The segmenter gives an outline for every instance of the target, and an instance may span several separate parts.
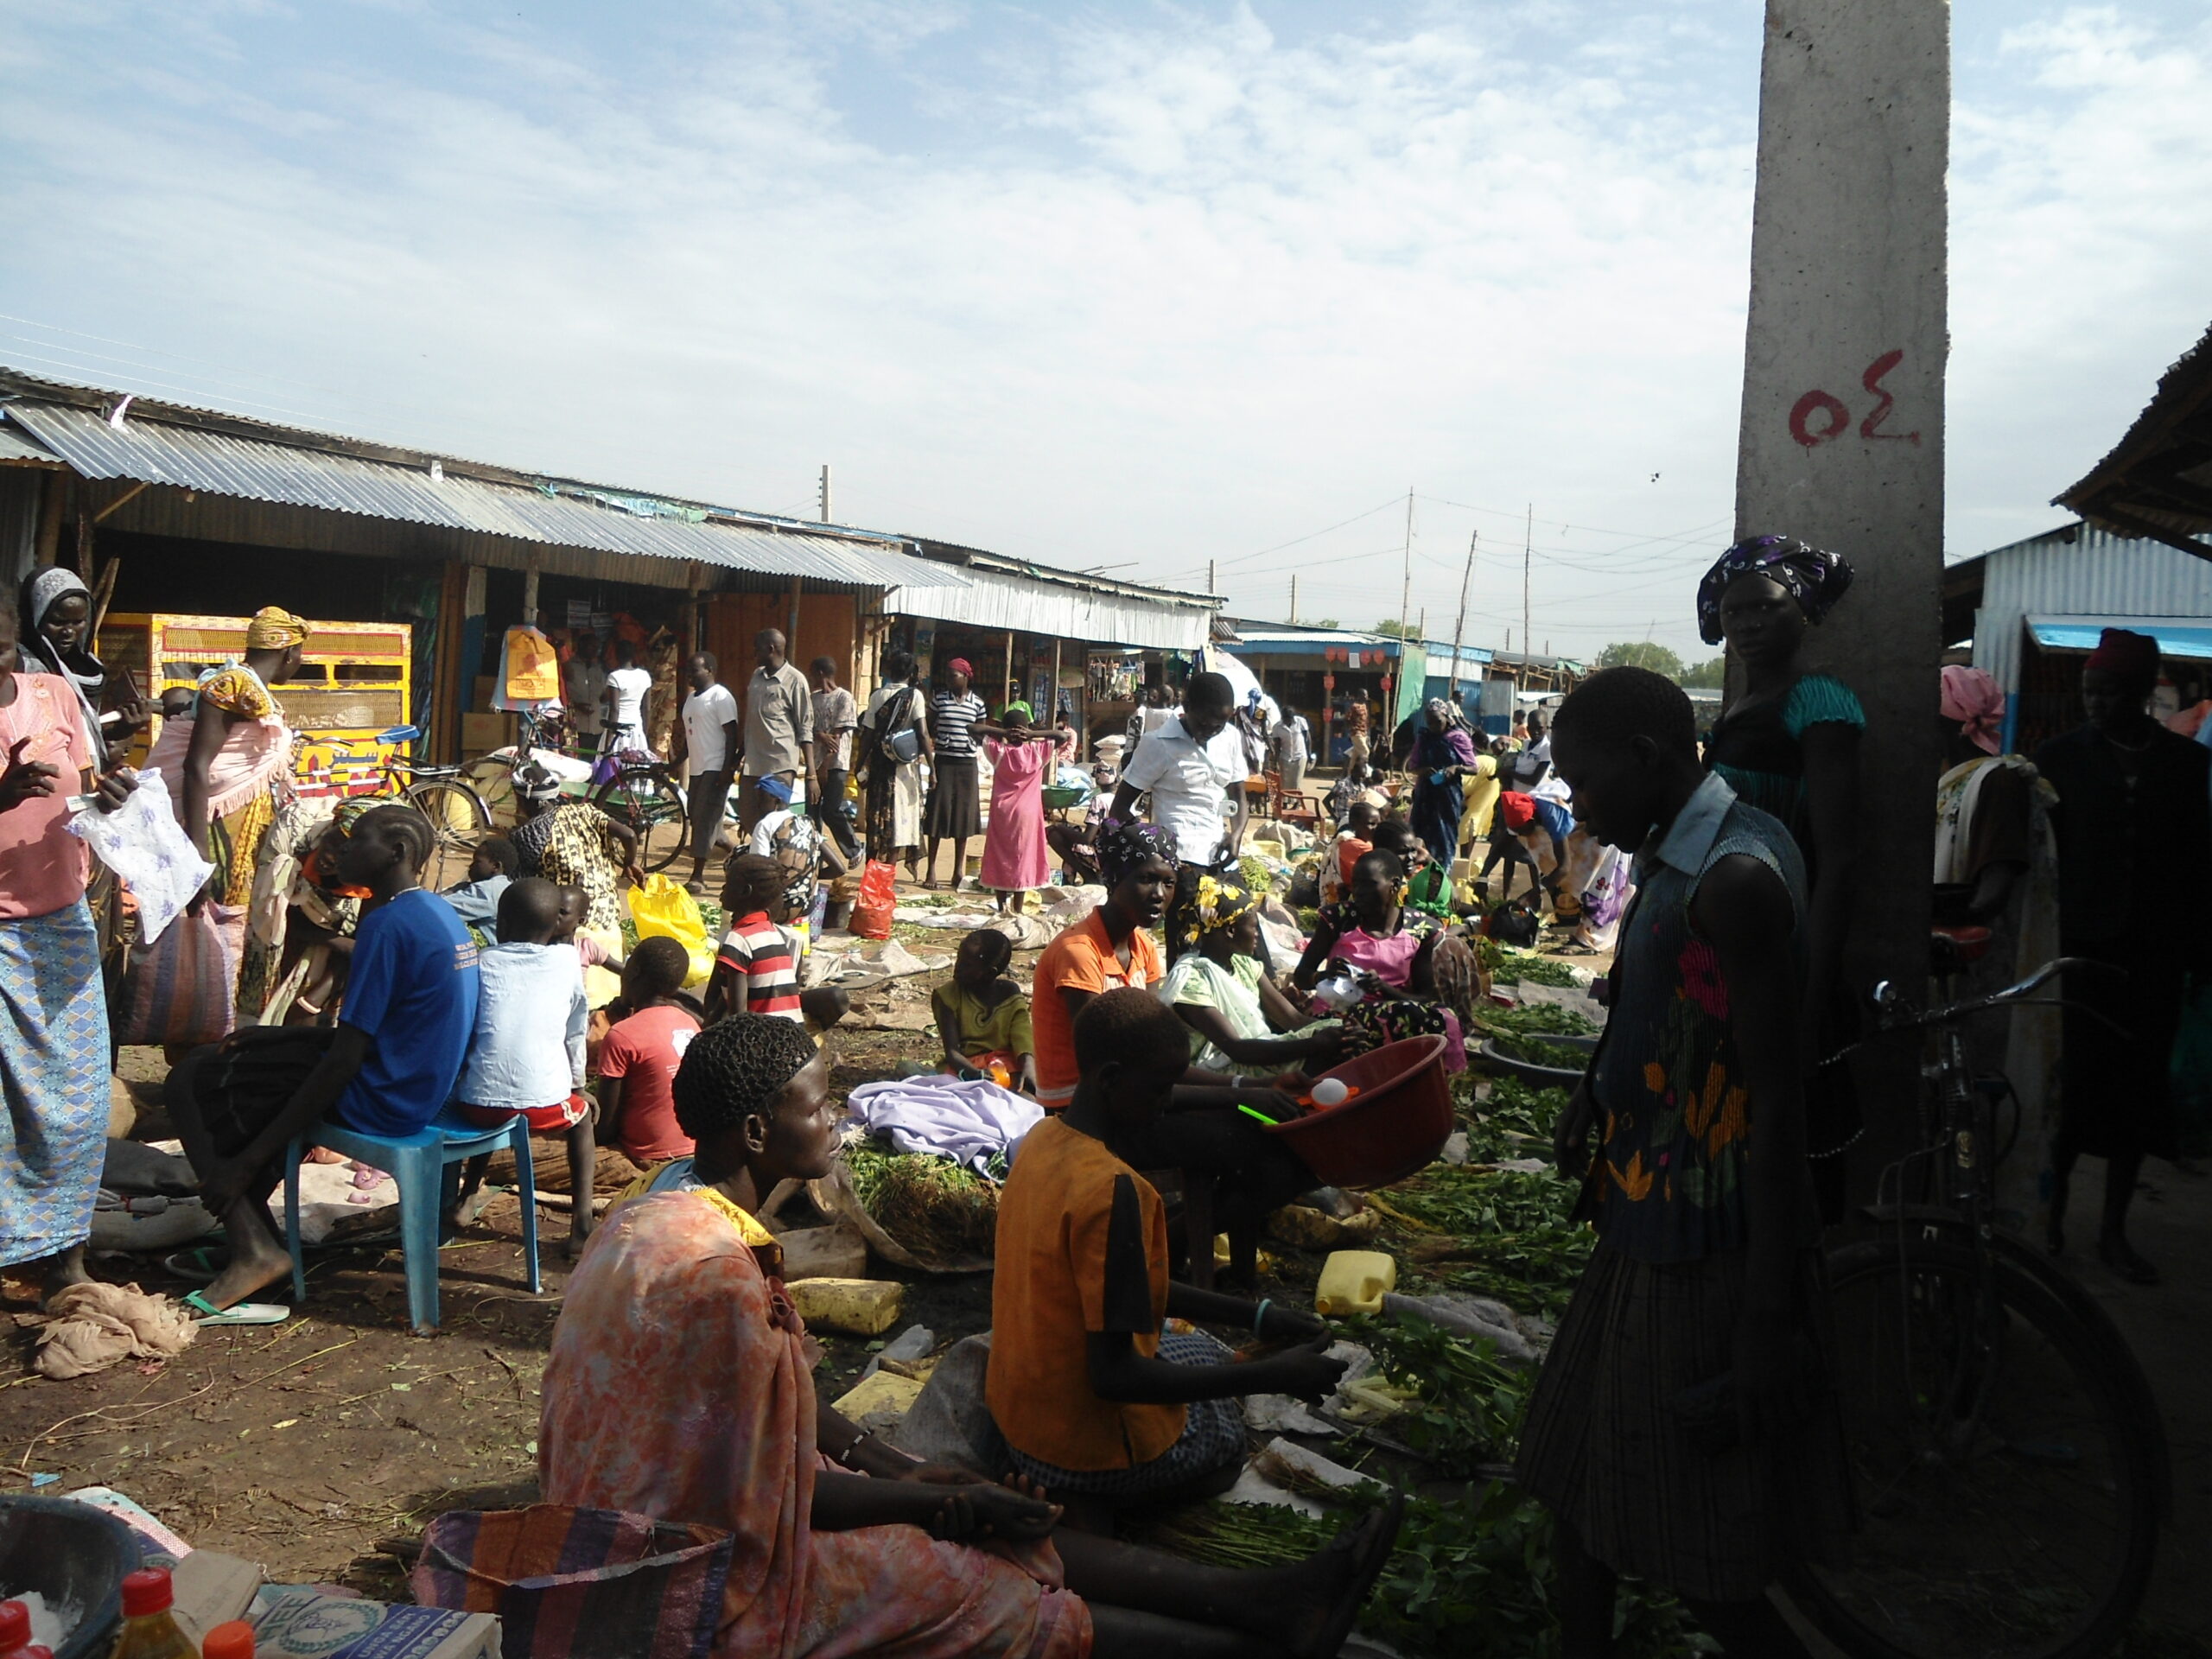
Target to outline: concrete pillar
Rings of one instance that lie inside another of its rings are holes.
[[[1846,556],[1857,570],[1854,588],[1807,643],[1807,664],[1849,683],[1866,705],[1859,894],[1845,972],[1856,988],[1888,977],[1917,993],[1926,983],[1942,575],[1943,381],[1947,340],[1946,180],[1950,87],[1948,9],[1942,0],[1768,0],[1736,518],[1738,536],[1785,532]],[[1897,1153],[1916,1087],[1912,1044],[1891,1041],[1864,1058],[1856,1070],[1869,1120],[1868,1144],[1853,1160],[1858,1187]]]

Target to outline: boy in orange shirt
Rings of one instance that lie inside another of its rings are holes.
[[[988,1402],[1018,1470],[1069,1505],[1071,1516],[1107,1530],[1116,1503],[1184,1501],[1226,1491],[1243,1467],[1246,1443],[1237,1398],[1247,1394],[1284,1394],[1314,1401],[1333,1393],[1344,1363],[1328,1357],[1326,1327],[1306,1313],[1170,1283],[1164,1202],[1132,1164],[1154,1159],[1148,1137],[1188,1065],[1188,1033],[1173,1012],[1148,992],[1127,988],[1102,994],[1085,1006],[1073,1030],[1081,1080],[1068,1110],[1038,1124],[1024,1140],[1002,1192],[998,1216]],[[1202,1333],[1161,1334],[1168,1317],[1226,1325],[1297,1345],[1268,1358],[1233,1364],[1224,1344]]]

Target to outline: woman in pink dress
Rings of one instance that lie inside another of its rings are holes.
[[[992,798],[980,874],[982,887],[997,891],[1000,912],[1022,911],[1027,891],[1047,886],[1050,877],[1041,791],[1046,774],[1063,751],[1071,753],[1075,733],[1063,725],[1046,733],[1032,728],[1033,712],[1027,702],[1009,702],[997,724],[978,721],[972,729],[982,741],[993,769]]]

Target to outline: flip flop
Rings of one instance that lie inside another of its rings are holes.
[[[175,1253],[162,1258],[162,1264],[163,1270],[175,1277],[201,1285],[211,1284],[227,1263],[227,1255],[219,1266],[213,1260],[213,1252],[207,1247],[203,1246]]]
[[[289,1319],[291,1309],[281,1304],[241,1302],[222,1309],[214,1308],[201,1291],[193,1291],[181,1299],[187,1306],[204,1316],[194,1320],[196,1325],[270,1325],[283,1323]]]

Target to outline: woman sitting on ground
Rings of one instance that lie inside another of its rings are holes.
[[[1454,892],[1448,866],[1438,863],[1407,821],[1393,817],[1378,823],[1375,834],[1375,849],[1395,854],[1405,864],[1408,873],[1404,901],[1408,906],[1448,924],[1455,918]],[[1474,914],[1474,906],[1465,906],[1465,913]]]
[[[1005,1085],[1034,1096],[1039,1086],[1028,995],[1007,975],[1014,949],[1007,935],[981,927],[965,937],[955,957],[951,981],[932,993],[931,1004],[943,1049],[943,1070],[958,1076],[1006,1072]]]
[[[1193,913],[1196,932],[1160,988],[1160,995],[1191,1031],[1192,1065],[1209,1071],[1232,1074],[1242,1069],[1322,1071],[1335,1061],[1344,1041],[1335,1021],[1312,1023],[1274,982],[1260,959],[1258,900],[1245,888],[1207,875],[1200,877]]]
[[[1462,1027],[1471,1015],[1478,976],[1471,950],[1433,918],[1404,905],[1405,865],[1396,855],[1377,850],[1363,856],[1355,866],[1348,901],[1324,907],[1293,980],[1299,988],[1311,993],[1325,964],[1347,967],[1363,992],[1363,1000],[1343,1011],[1345,1052],[1351,1055],[1420,1034],[1442,1034],[1447,1039],[1446,1068],[1453,1072],[1465,1068]]]
[[[754,1213],[781,1181],[823,1178],[834,1162],[836,1116],[825,1064],[797,1023],[739,1014],[702,1033],[689,1047],[674,1085],[677,1121],[696,1141],[696,1188],[639,1196],[609,1212],[569,1281],[543,1381],[538,1473],[545,1501],[724,1529],[734,1537],[714,1651],[730,1659],[887,1656],[891,1659],[1051,1659],[1335,1654],[1389,1549],[1388,1512],[1359,1523],[1314,1556],[1279,1569],[1226,1572],[1055,1528],[1060,1511],[1026,1481],[993,1485],[962,1471],[917,1463],[817,1402],[811,1369],[817,1352],[782,1287],[780,1249]]]

